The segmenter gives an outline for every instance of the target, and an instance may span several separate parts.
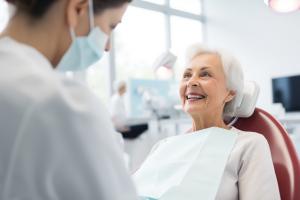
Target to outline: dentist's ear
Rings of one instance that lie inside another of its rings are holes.
[[[88,14],[89,10],[88,11],[89,1],[87,0],[67,0],[66,5],[66,9],[67,25],[70,27],[75,29],[78,26],[79,22],[83,16]],[[86,23],[88,23],[87,21]]]
[[[236,92],[234,91],[230,90],[228,94],[224,100],[224,104],[228,103],[229,102],[234,99],[235,95],[236,97]]]

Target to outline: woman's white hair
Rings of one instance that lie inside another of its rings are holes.
[[[235,117],[237,109],[240,105],[242,101],[243,96],[244,82],[244,77],[242,68],[240,63],[234,56],[227,52],[223,50],[219,49],[213,49],[201,44],[194,44],[189,47],[186,52],[186,62],[187,64],[191,62],[195,57],[201,54],[205,54],[209,53],[212,54],[216,54],[220,57],[225,75],[227,87],[227,89],[231,90],[235,92],[235,95],[234,99],[227,103],[226,104],[224,108],[223,117],[226,118],[231,117]]]

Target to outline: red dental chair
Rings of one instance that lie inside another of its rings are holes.
[[[272,156],[272,157],[281,197],[282,200],[300,200],[300,162],[298,157],[294,146],[288,134],[283,126],[272,115],[265,111],[261,109],[255,107],[259,91],[258,86],[254,83],[248,82],[245,86],[244,96],[240,107],[237,112],[238,119],[233,126],[241,130],[248,131],[257,132],[263,135],[267,140],[269,144]]]
[[[256,108],[254,112],[251,117],[247,118],[239,118],[234,125],[238,129],[246,131],[251,131],[261,133],[267,140],[269,144],[271,150],[272,158],[278,182],[281,198],[283,200],[300,200],[300,163],[296,151],[292,142],[286,131],[280,123],[271,115],[262,109]]]

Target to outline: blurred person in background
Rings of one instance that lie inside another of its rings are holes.
[[[143,133],[148,130],[148,123],[131,124],[128,116],[128,112],[126,111],[125,100],[125,96],[127,89],[127,85],[125,81],[121,80],[122,81],[116,81],[114,84],[114,88],[115,92],[112,97],[111,100],[111,118],[113,122],[115,129],[122,134],[123,138],[128,139],[134,139],[138,137]]]

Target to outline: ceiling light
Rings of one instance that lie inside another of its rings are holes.
[[[295,11],[300,9],[300,0],[264,0],[265,4],[267,5],[272,9],[277,12],[286,13]]]

